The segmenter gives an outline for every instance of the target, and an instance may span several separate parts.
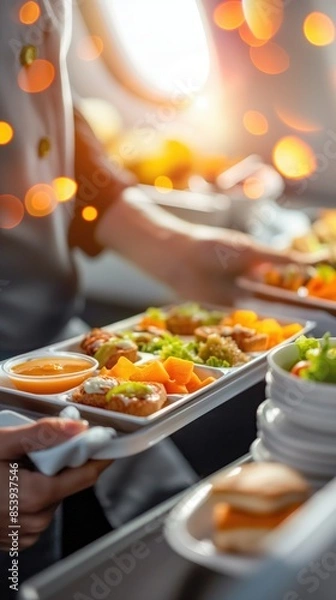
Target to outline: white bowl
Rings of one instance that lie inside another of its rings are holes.
[[[78,353],[59,351],[52,351],[48,350],[44,350],[34,351],[28,354],[17,356],[6,361],[1,365],[2,369],[5,374],[16,388],[22,391],[35,394],[50,395],[57,394],[71,389],[83,382],[85,379],[94,374],[99,366],[98,361],[93,357]],[[26,367],[26,373],[15,371],[19,366]],[[68,365],[69,371],[62,370],[62,366]],[[35,373],[32,369],[35,364]]]
[[[334,423],[336,419],[336,406],[335,408],[328,404],[321,402],[305,402],[305,398],[296,397],[280,390],[274,386],[266,386],[266,396],[272,399],[273,402],[281,408],[287,408],[290,410],[295,411],[299,414],[307,413],[317,416],[315,417],[322,416],[331,419]]]
[[[268,362],[273,378],[274,385],[278,386],[282,392],[285,388],[286,393],[291,394],[290,390],[294,388],[297,392],[305,401],[319,403],[321,402],[334,403],[336,410],[336,384],[314,382],[309,380],[301,379],[289,372],[295,363],[299,361],[300,357],[298,348],[295,343],[290,343],[278,349],[273,350],[268,356]],[[336,338],[330,338],[331,347],[336,347]]]
[[[275,392],[283,397],[285,402],[290,405],[296,405],[309,406],[313,408],[322,408],[335,412],[336,408],[336,384],[334,387],[334,396],[328,393],[322,393],[326,391],[324,390],[320,393],[314,390],[314,393],[309,394],[307,391],[307,383],[312,383],[313,385],[333,387],[333,384],[316,384],[294,376],[296,380],[289,384],[288,382],[284,383],[274,372],[269,371],[267,374],[267,391],[269,395],[273,395]]]

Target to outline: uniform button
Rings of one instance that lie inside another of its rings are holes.
[[[27,45],[22,47],[20,54],[20,61],[23,66],[29,66],[36,60],[38,53],[38,51],[36,47],[32,45]]]
[[[40,139],[38,146],[38,154],[40,158],[42,158],[46,157],[50,153],[51,147],[51,142],[49,138],[45,137]]]

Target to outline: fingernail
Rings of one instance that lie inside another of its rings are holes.
[[[61,421],[62,425],[62,428],[65,433],[71,435],[75,435],[87,429],[89,425],[88,421],[84,420],[63,420]]]

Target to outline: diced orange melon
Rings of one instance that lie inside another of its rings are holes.
[[[163,364],[171,380],[175,380],[177,384],[185,385],[190,379],[193,372],[194,366],[194,362],[174,357],[168,357]]]

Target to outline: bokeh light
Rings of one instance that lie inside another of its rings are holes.
[[[283,48],[274,42],[270,42],[260,47],[251,47],[249,52],[252,62],[257,69],[264,73],[271,75],[277,75],[287,70],[289,66],[290,62],[289,56]]]
[[[283,0],[272,0],[272,3],[267,0],[242,0],[243,13],[247,23],[255,37],[262,40],[270,40],[279,29],[283,21],[283,14],[284,10],[283,5]]]
[[[77,191],[77,183],[73,179],[66,177],[58,177],[53,180],[52,185],[57,198],[58,202],[65,202],[73,198]]]
[[[311,12],[306,18],[304,22],[303,28],[304,34],[307,40],[312,44],[318,46],[324,46],[329,44],[333,42],[335,38],[335,27],[332,20],[325,14],[320,12]]]
[[[162,192],[162,193],[166,193],[170,192],[173,188],[173,184],[171,179],[166,176],[163,175],[156,177],[154,183],[155,188]]]
[[[27,211],[31,216],[38,217],[43,217],[48,215],[52,213],[56,207],[58,202],[54,191],[52,187],[46,184],[37,184],[28,190],[25,197],[25,206]]]
[[[265,188],[263,183],[259,178],[255,177],[249,177],[244,181],[243,185],[243,189],[244,193],[248,198],[253,199],[259,199],[264,193]]]
[[[49,61],[41,59],[37,59],[28,67],[22,67],[18,75],[18,83],[20,88],[24,91],[30,93],[38,93],[43,91],[51,85],[55,77],[55,69],[52,63]]]
[[[222,29],[227,30],[233,30],[238,28],[244,21],[244,16],[242,8],[241,2],[237,0],[229,0],[218,5],[215,9],[213,17],[216,25]]]
[[[19,225],[23,218],[24,214],[24,207],[21,201],[15,196],[8,194],[2,194],[0,197],[0,229],[11,229]]]
[[[97,59],[102,53],[104,48],[104,44],[102,39],[99,36],[94,35],[90,36],[86,36],[81,39],[77,45],[77,54],[79,58],[85,61],[92,61]]]
[[[82,211],[82,215],[83,219],[89,222],[95,221],[98,215],[98,212],[96,208],[92,206],[86,206]]]
[[[40,16],[41,12],[39,5],[34,1],[28,1],[22,5],[19,12],[19,16],[20,22],[26,25],[30,25],[36,22]]]
[[[0,121],[0,145],[5,145],[9,143],[12,139],[14,134],[13,129],[10,124],[4,121]]]
[[[301,139],[295,136],[285,136],[276,143],[273,149],[272,155],[274,164],[281,174],[290,179],[300,179],[308,177],[314,173],[317,165],[314,153],[311,147]]]
[[[243,123],[246,130],[250,133],[254,135],[265,135],[269,129],[268,122],[266,118],[263,114],[258,111],[253,110],[249,110],[245,112],[243,119]]]
[[[292,110],[288,110],[287,108],[278,107],[274,107],[275,112],[280,120],[287,126],[297,131],[302,132],[308,133],[318,131],[322,129],[322,125],[321,125],[303,117],[303,116],[299,114],[295,114]]]
[[[246,22],[244,22],[239,28],[239,34],[242,40],[249,46],[256,47],[264,45],[268,41],[256,38],[250,29]]]

